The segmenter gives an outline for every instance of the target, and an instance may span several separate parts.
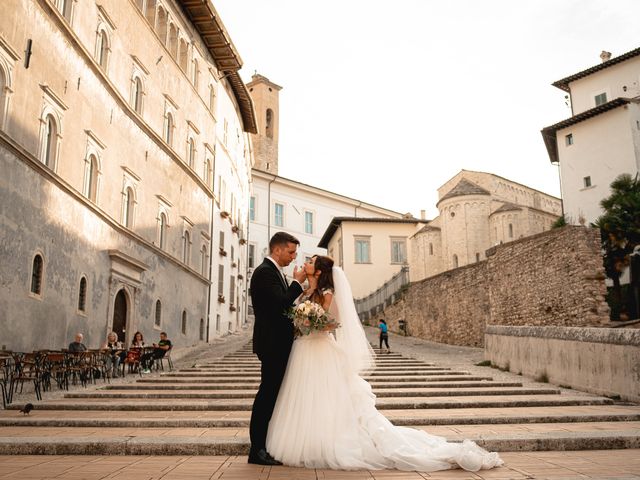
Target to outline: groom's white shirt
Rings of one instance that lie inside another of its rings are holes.
[[[280,273],[282,278],[285,283],[285,284],[289,285],[291,283],[287,282],[286,276],[283,269],[272,257],[268,256],[266,258],[272,262],[276,267]],[[291,280],[294,282],[300,283],[295,278]]]

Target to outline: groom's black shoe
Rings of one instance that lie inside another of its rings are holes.
[[[275,459],[264,449],[261,449],[256,452],[249,452],[248,463],[254,464],[265,465],[269,465],[273,466],[282,465],[282,463]]]

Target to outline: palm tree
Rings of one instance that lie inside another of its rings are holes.
[[[613,281],[611,316],[612,320],[619,320],[623,305],[620,278],[625,268],[629,266],[631,256],[636,246],[640,245],[640,180],[638,175],[622,174],[611,183],[611,195],[600,202],[602,208],[605,212],[591,225],[601,229],[602,247],[604,251],[604,265],[607,276]]]

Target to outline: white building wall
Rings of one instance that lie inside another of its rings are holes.
[[[574,81],[569,84],[571,94],[572,110],[572,114],[575,115],[595,107],[595,96],[603,93],[607,93],[607,102],[619,97],[633,98],[640,95],[640,55],[619,63],[608,67],[595,73]]]
[[[610,185],[614,179],[623,173],[638,174],[638,143],[640,112],[638,105],[632,103],[623,107],[619,107],[566,128],[557,131],[557,138],[564,209],[570,223],[577,224],[582,220],[587,224],[595,221],[602,212],[599,202],[610,194]],[[567,146],[566,135],[573,135],[573,144]],[[591,177],[591,187],[585,187],[584,177]]]
[[[318,254],[327,255],[327,250],[317,246],[333,217],[347,216],[393,218],[400,218],[402,214],[364,203],[332,192],[326,191],[281,177],[277,177],[254,170],[252,181],[252,195],[255,199],[255,220],[250,222],[249,242],[256,251],[255,267],[259,264],[268,253],[268,243],[271,236],[278,231],[286,231],[300,240],[301,244],[298,250],[298,258],[286,271],[291,275],[295,264],[302,265],[306,258]],[[274,225],[274,205],[277,203],[284,205],[284,223],[282,227]],[[314,224],[312,233],[305,232],[305,215],[307,211],[313,213]],[[338,264],[339,258],[334,255],[334,259]]]

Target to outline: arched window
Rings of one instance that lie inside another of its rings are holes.
[[[459,264],[458,260],[458,256],[454,254],[453,257],[453,266],[454,268],[458,268]]]
[[[30,289],[32,294],[41,295],[42,288],[43,268],[43,258],[40,254],[36,254],[33,260],[32,266],[31,287]]]
[[[160,227],[158,243],[160,246],[160,248],[164,248],[167,242],[167,217],[163,211],[160,215]]]
[[[209,109],[215,116],[216,100],[216,95],[215,86],[211,84],[209,86]]]
[[[58,129],[56,121],[50,113],[46,118],[44,142],[43,163],[49,168],[54,169],[57,151],[58,133]]]
[[[193,62],[192,83],[196,90],[198,89],[199,85],[199,64],[196,58],[195,60],[194,58]]]
[[[166,122],[164,136],[165,142],[170,146],[172,146],[173,139],[173,135],[174,123],[173,116],[170,112],[166,114]]]
[[[162,44],[167,46],[167,13],[162,7],[158,7],[157,16],[156,28],[156,32],[159,37]],[[149,18],[149,9],[147,9],[147,18]]]
[[[156,301],[155,308],[155,317],[154,324],[159,327],[161,326],[161,322],[162,308],[161,302],[159,299]]]
[[[179,58],[179,65],[183,72],[187,74],[188,64],[188,44],[184,39],[180,39]]]
[[[123,223],[125,227],[129,228],[133,228],[134,207],[135,203],[135,198],[133,190],[130,186],[125,189],[124,202]]]
[[[153,30],[155,28],[156,6],[156,0],[147,0],[146,4],[145,15],[146,20],[147,20]]]
[[[208,273],[208,253],[207,246],[203,244],[201,251],[201,271],[202,275],[206,277]]]
[[[191,244],[190,235],[189,233],[186,229],[183,236],[183,262],[187,265],[189,265],[190,255],[191,251],[190,248]]]
[[[183,310],[181,318],[181,332],[186,335],[187,325],[187,314],[186,310]]]
[[[86,304],[87,286],[87,282],[86,277],[83,276],[80,280],[79,290],[78,309],[79,311],[84,312],[86,311]]]
[[[188,144],[187,153],[187,157],[188,163],[191,168],[193,168],[195,163],[195,153],[196,155],[195,147],[195,143],[193,139],[189,137]]]
[[[178,57],[178,40],[177,29],[173,23],[169,27],[169,31],[168,48],[171,55],[176,61]]]
[[[433,255],[433,245],[431,242],[429,245],[429,254],[432,255]]]
[[[205,324],[204,319],[201,318],[200,320],[199,337],[200,341],[204,341],[205,331]]]
[[[98,161],[95,155],[90,155],[89,161],[88,184],[87,196],[94,204],[97,200],[98,174]]]
[[[268,138],[273,138],[273,112],[271,109],[267,109],[266,112],[266,134]]]
[[[140,78],[136,77],[133,84],[133,105],[134,109],[138,114],[142,114],[143,96],[143,86],[142,82]]]
[[[511,224],[508,225],[509,233],[509,238],[513,238],[513,225]]]
[[[105,70],[107,69],[108,61],[108,56],[110,48],[109,45],[109,40],[106,31],[102,29],[103,30],[99,30],[97,37],[96,52],[96,59],[100,66]]]

